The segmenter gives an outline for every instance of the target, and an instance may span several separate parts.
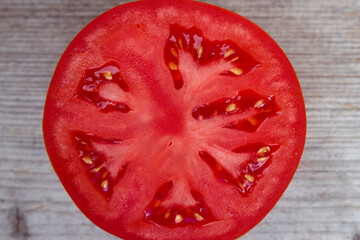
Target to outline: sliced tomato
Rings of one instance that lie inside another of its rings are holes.
[[[45,107],[43,125],[45,144],[52,164],[65,189],[82,212],[99,227],[123,239],[234,239],[243,235],[260,222],[274,206],[284,192],[296,170],[304,147],[306,125],[304,103],[298,80],[290,63],[280,48],[264,31],[248,20],[234,13],[204,3],[189,1],[144,0],[119,6],[98,17],[81,31],[67,48],[59,62],[50,85]]]

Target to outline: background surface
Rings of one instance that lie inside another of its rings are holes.
[[[290,186],[273,211],[254,229],[241,239],[248,240],[298,240],[302,239],[333,240],[360,240],[360,0],[350,0],[207,0],[206,2],[232,10],[252,20],[270,34],[285,51],[297,72],[306,102],[308,122],[308,131],[306,147],[300,166]],[[0,0],[0,240],[20,239],[39,240],[113,240],[118,239],[97,228],[80,213],[63,189],[48,161],[42,138],[42,115],[47,89],[56,64],[67,45],[86,24],[101,13],[125,1],[99,0]]]

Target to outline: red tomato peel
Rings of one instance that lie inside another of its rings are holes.
[[[45,144],[51,162],[60,180],[73,201],[90,220],[106,231],[123,239],[196,239],[200,240],[221,239],[235,239],[243,235],[260,222],[278,201],[290,182],[298,166],[305,142],[306,126],[305,107],[299,83],[290,62],[276,43],[260,28],[248,20],[232,12],[207,4],[186,0],[165,1],[143,0],[122,5],[110,10],[97,18],[84,28],[72,41],[60,59],[49,88],[44,111],[43,128]]]

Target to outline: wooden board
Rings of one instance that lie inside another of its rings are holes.
[[[299,240],[306,239],[329,240],[360,240],[360,1],[354,0],[207,0],[206,2],[232,10],[252,20],[269,33],[281,46],[295,67],[305,96],[308,121],[308,137],[304,155],[294,179],[282,199],[262,223],[245,236],[243,240]],[[95,0],[0,0],[0,224],[0,239],[59,240],[77,239],[98,240],[117,239],[97,228],[79,212],[61,186],[48,161],[43,142],[41,125],[44,101],[49,83],[58,59],[71,39],[91,20],[103,12],[125,1]]]

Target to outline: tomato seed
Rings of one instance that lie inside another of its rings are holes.
[[[169,62],[169,68],[172,70],[178,70],[178,66],[174,63],[173,62]]]
[[[98,173],[103,167],[104,166],[99,166],[99,167],[92,169],[91,172],[96,173]]]
[[[109,186],[109,181],[108,180],[104,180],[101,184],[101,189],[102,187],[103,191],[107,191]]]
[[[238,76],[242,74],[243,74],[243,70],[240,68],[234,68],[230,69],[230,73],[231,72],[234,74]]]
[[[155,201],[154,206],[154,208],[158,208],[160,206],[161,202],[162,201],[159,200]]]
[[[235,52],[233,49],[228,49],[224,55],[224,58],[228,58],[229,56]]]
[[[236,57],[230,60],[232,61],[229,62],[234,62],[238,60],[239,58],[240,57]]]
[[[260,157],[262,158],[257,158],[257,161],[260,162],[264,162],[269,158],[267,157]]]
[[[231,112],[235,110],[236,110],[237,107],[235,103],[233,103],[229,104],[226,108],[226,112]]]
[[[263,107],[265,103],[264,100],[260,100],[254,104],[254,107],[257,108]]]
[[[181,214],[176,214],[175,220],[175,224],[176,222],[177,224],[183,221],[183,218]]]
[[[268,147],[263,147],[259,149],[257,153],[260,157],[261,156],[270,151],[270,148]]]
[[[93,160],[89,157],[83,157],[82,160],[87,164],[92,165],[93,164]]]
[[[183,47],[182,41],[180,37],[178,40],[180,48],[182,49]]]
[[[164,216],[164,219],[168,219],[169,218],[171,214],[170,210],[168,210]]]
[[[198,50],[198,58],[200,58],[202,56],[203,52],[203,46],[200,46]]]
[[[108,171],[106,171],[99,177],[103,179],[107,177],[108,173]]]
[[[103,72],[103,76],[106,78],[104,79],[111,80],[113,79],[112,73],[110,71],[107,71]]]
[[[238,187],[242,190],[244,190],[243,183],[242,182],[243,180],[241,176],[236,182],[237,187]]]
[[[244,177],[251,182],[254,182],[254,177],[253,176],[249,174],[245,174]]]
[[[194,217],[195,215],[196,220],[201,221],[205,220],[204,219],[200,214],[196,213],[194,213]]]
[[[171,48],[171,53],[176,57],[178,57],[178,54],[174,48]]]
[[[259,123],[258,122],[255,118],[250,118],[249,117],[248,122],[254,126],[255,126]]]

